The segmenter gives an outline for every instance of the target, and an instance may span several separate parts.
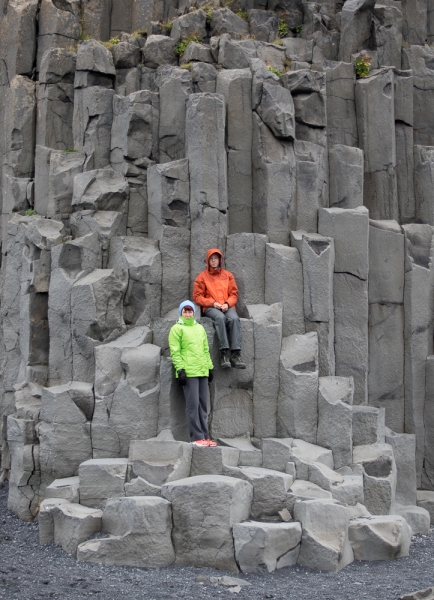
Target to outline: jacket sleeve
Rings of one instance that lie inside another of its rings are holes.
[[[208,339],[205,329],[202,326],[203,336],[203,347],[204,353],[208,367],[209,370],[212,370],[214,367],[211,359],[209,350]]]
[[[170,352],[172,360],[176,373],[176,377],[178,377],[178,371],[185,368],[184,360],[182,356],[181,349],[181,339],[182,333],[180,328],[175,325],[171,329],[168,337]]]
[[[213,307],[215,300],[210,297],[205,297],[206,291],[206,283],[200,273],[196,278],[194,283],[193,292],[193,299],[195,303],[204,308]]]
[[[230,273],[229,273],[228,296],[227,302],[230,308],[234,308],[238,300],[238,289],[234,276]]]

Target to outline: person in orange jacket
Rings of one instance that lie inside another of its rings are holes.
[[[238,298],[238,289],[233,274],[223,268],[223,256],[219,249],[212,248],[207,251],[206,260],[206,269],[196,277],[193,290],[193,299],[202,309],[204,316],[211,318],[215,327],[219,345],[222,369],[232,367],[245,370],[246,366],[241,359],[241,324],[235,308]]]

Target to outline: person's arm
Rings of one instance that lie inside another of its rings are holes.
[[[181,332],[179,328],[175,326],[173,326],[170,331],[168,340],[169,344],[170,352],[173,364],[177,375],[178,375],[178,371],[185,369],[185,366],[181,351]]]
[[[206,284],[203,278],[200,274],[196,278],[194,283],[193,294],[193,298],[194,302],[200,306],[205,308],[209,308],[214,307],[215,299],[205,296],[206,292]]]
[[[204,353],[208,363],[208,369],[211,370],[214,368],[210,355],[208,342],[208,338],[205,330],[202,326],[203,334],[203,347]]]
[[[229,308],[234,308],[238,300],[238,288],[236,284],[234,276],[230,273],[229,273],[228,296],[228,298],[226,302],[227,303]]]

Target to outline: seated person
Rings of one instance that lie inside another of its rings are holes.
[[[195,303],[202,307],[203,316],[211,318],[214,324],[218,340],[221,360],[221,368],[228,368],[233,367],[244,370],[247,366],[242,362],[240,354],[241,350],[241,324],[235,308],[238,298],[238,290],[233,274],[223,268],[223,256],[219,249],[213,248],[208,250],[206,257],[206,269],[199,274],[194,282],[193,297]]]

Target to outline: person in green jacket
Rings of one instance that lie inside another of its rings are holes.
[[[194,318],[195,304],[188,300],[181,303],[179,307],[180,318],[172,327],[169,334],[169,342],[170,352],[175,370],[176,376],[182,386],[186,402],[186,414],[190,435],[191,443],[198,446],[217,446],[216,442],[210,441],[207,422],[207,411],[209,399],[208,382],[212,382],[213,374],[213,365],[210,355],[207,336],[204,328]]]

